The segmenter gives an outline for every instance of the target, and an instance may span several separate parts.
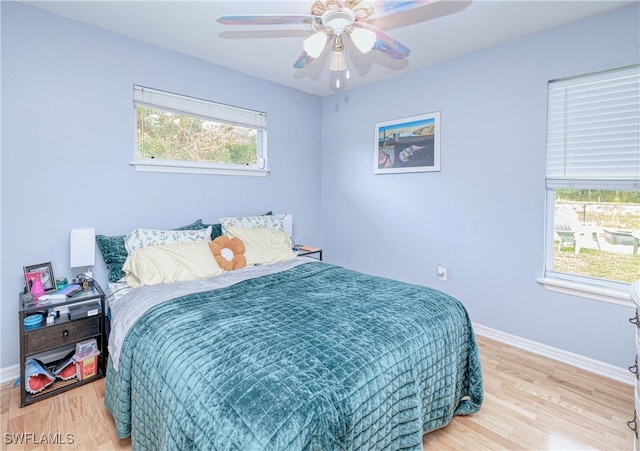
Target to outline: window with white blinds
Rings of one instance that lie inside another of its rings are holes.
[[[548,88],[547,182],[549,186],[595,187],[632,187],[640,181],[640,68],[636,66],[597,74],[550,82]]]
[[[637,280],[640,267],[640,66],[634,66],[548,82],[547,164],[546,171],[546,213],[544,277],[540,281],[549,289],[612,302],[628,302],[628,283]]]
[[[138,170],[158,172],[188,172],[233,175],[264,175],[268,174],[266,154],[266,113],[140,86],[133,85],[133,104],[136,115],[136,149],[132,163]]]
[[[266,129],[266,113],[254,111],[237,107],[200,99],[135,85],[134,88],[134,103],[138,105],[162,109],[179,114],[188,114],[208,120],[214,120],[234,125],[238,125],[258,129]]]

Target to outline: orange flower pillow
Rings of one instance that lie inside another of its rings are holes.
[[[234,237],[229,239],[227,236],[219,236],[208,244],[219,266],[224,270],[228,271],[242,268],[246,266],[246,259],[244,255],[245,249],[243,242],[239,239]]]

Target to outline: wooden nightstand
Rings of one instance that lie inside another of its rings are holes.
[[[310,246],[299,246],[299,245],[294,247],[294,251],[297,256],[310,256],[315,255],[317,259],[322,261],[323,252],[322,249]]]
[[[105,296],[100,286],[94,281],[84,290],[71,297],[64,299],[49,300],[31,305],[23,305],[21,301],[19,309],[20,353],[20,407],[30,404],[106,376],[107,346],[105,327]],[[97,374],[79,381],[76,377],[68,380],[57,380],[45,389],[35,394],[30,393],[25,390],[25,362],[30,358],[36,359],[47,365],[75,350],[76,343],[93,338],[96,340],[100,353],[98,357]],[[61,310],[65,311],[72,307],[78,307],[83,305],[91,306],[83,314],[72,319],[69,313],[62,313],[50,324],[46,323],[46,314],[49,309]],[[45,313],[43,320],[39,325],[29,328],[25,328],[24,317],[39,312]]]

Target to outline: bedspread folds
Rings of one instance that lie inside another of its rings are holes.
[[[454,414],[470,414],[479,410],[483,396],[481,366],[473,331],[466,311],[459,301],[437,290],[359,273],[321,262],[305,264],[277,273],[250,279],[225,288],[191,294],[158,304],[137,320],[122,344],[118,372],[109,364],[104,401],[114,417],[119,437],[131,435],[133,449],[289,450],[294,449],[422,449],[422,434],[447,424]]]

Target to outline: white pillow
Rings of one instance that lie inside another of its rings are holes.
[[[196,241],[210,241],[212,226],[210,226],[205,229],[193,230],[167,230],[145,229],[136,229],[125,236],[125,246],[129,256],[136,250],[149,246],[161,246],[185,242]]]
[[[251,228],[284,231],[282,220],[274,215],[262,215],[258,216],[234,217],[227,217],[219,219],[221,226],[223,235],[228,235],[227,230],[228,227],[232,227]]]
[[[151,285],[181,281],[204,279],[222,274],[223,270],[219,267],[209,247],[208,241],[195,241],[159,246],[150,246],[137,250],[128,256],[123,266],[127,283],[134,288],[143,285]]]
[[[284,231],[264,229],[235,227],[231,226],[227,230],[229,237],[236,237],[240,239],[245,246],[245,256],[248,266],[259,264],[269,264],[288,260],[296,256],[292,249],[293,244],[290,237]]]

